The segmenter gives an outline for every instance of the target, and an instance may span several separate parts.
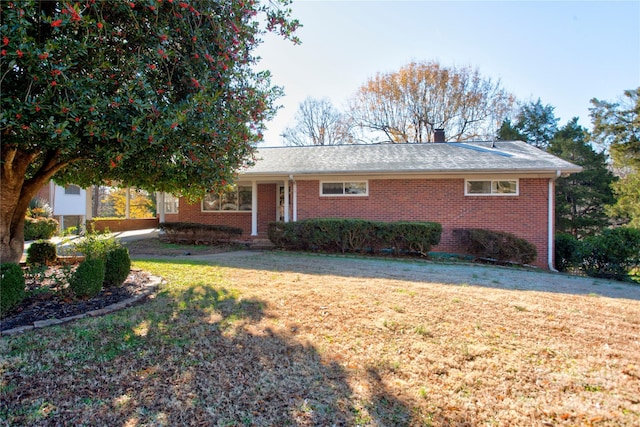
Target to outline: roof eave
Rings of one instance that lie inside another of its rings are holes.
[[[447,169],[416,170],[406,171],[397,170],[393,171],[366,170],[350,171],[332,170],[334,171],[296,171],[250,172],[239,172],[239,177],[254,179],[266,178],[287,177],[291,175],[299,177],[310,176],[334,176],[338,175],[349,176],[360,176],[364,175],[377,177],[392,176],[421,176],[436,175],[440,176],[447,175],[483,175],[490,174],[513,175],[547,175],[550,177],[582,172],[583,168],[579,166],[575,167],[522,168],[516,169],[500,169],[496,168],[488,169],[461,169],[457,170]]]

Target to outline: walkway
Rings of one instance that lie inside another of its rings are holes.
[[[156,229],[148,229],[127,231],[110,233],[117,240],[123,242],[127,242],[149,238],[157,238],[159,234],[159,229],[155,228]],[[58,254],[63,255],[71,250],[73,246],[78,240],[83,238],[83,236],[73,235],[68,236],[55,236],[48,240],[56,245]],[[22,261],[26,261],[26,253],[28,249],[33,241],[26,241],[25,243]]]

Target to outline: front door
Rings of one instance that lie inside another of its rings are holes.
[[[278,198],[277,203],[277,221],[285,221],[285,192],[284,185],[279,185],[277,195]],[[289,218],[291,218],[291,195],[289,193],[289,208],[290,206]],[[291,188],[290,186],[289,188],[291,194]]]

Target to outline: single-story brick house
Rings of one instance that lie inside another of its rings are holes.
[[[243,229],[245,238],[265,238],[269,221],[293,221],[319,217],[352,218],[386,221],[433,221],[441,223],[443,228],[441,243],[433,250],[456,253],[457,249],[452,230],[459,228],[481,228],[508,232],[532,242],[537,248],[538,258],[534,264],[543,268],[553,268],[554,204],[555,179],[563,175],[579,172],[582,168],[547,153],[521,141],[498,142],[348,145],[259,148],[254,165],[239,172],[235,188],[218,194],[209,194],[200,203],[188,204],[186,200],[168,196],[160,206],[161,222],[190,222],[231,225]]]

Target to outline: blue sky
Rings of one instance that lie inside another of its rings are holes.
[[[523,101],[538,100],[553,106],[561,126],[576,115],[584,127],[591,128],[588,112],[591,98],[615,101],[627,90],[640,86],[640,1],[568,2],[544,1],[527,2],[507,1],[325,1],[293,0],[293,14],[304,26],[297,32],[303,43],[297,46],[269,34],[257,52],[262,58],[260,68],[271,70],[273,83],[284,87],[285,96],[278,101],[283,107],[273,121],[269,122],[263,146],[282,145],[281,132],[293,122],[298,106],[308,95],[317,98],[328,97],[338,109],[345,110],[348,100],[367,79],[377,73],[394,71],[411,61],[436,61],[445,66],[471,66],[478,69],[482,76],[500,80],[503,87]]]

